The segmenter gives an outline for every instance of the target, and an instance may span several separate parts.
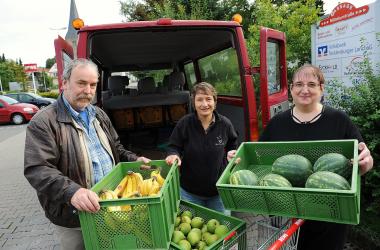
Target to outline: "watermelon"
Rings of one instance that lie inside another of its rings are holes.
[[[306,158],[300,155],[294,154],[286,155],[280,157],[276,159],[272,165],[272,173],[280,175],[284,177],[295,187],[304,187],[305,183],[307,179],[312,173],[312,165],[310,161]]]
[[[340,175],[345,178],[348,179],[351,177],[352,173],[352,168],[350,162],[344,155],[337,153],[330,153],[322,155],[319,159],[318,157],[317,161],[314,163],[313,170],[314,172],[323,171],[328,171],[333,172]]]
[[[291,183],[285,178],[283,176],[276,174],[271,173],[266,175],[260,180],[259,185],[262,186],[266,186],[283,187],[292,187]]]
[[[258,179],[256,174],[249,170],[239,170],[230,175],[230,184],[237,185],[250,185],[254,186],[258,184]]]
[[[331,189],[345,190],[349,190],[350,189],[350,185],[345,178],[335,173],[328,171],[319,171],[309,176],[304,187],[309,188]]]

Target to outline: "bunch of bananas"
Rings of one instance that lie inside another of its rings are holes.
[[[160,171],[162,169],[157,169],[151,172],[151,178],[144,180],[141,174],[136,172],[128,171],[126,176],[122,179],[115,189],[116,190],[104,190],[99,193],[100,200],[111,200],[121,198],[129,198],[143,196],[150,196],[157,195],[160,191],[161,188],[164,183],[165,179],[161,176]],[[111,212],[116,211],[131,211],[131,205],[124,205],[122,206],[110,206],[106,208]]]
[[[157,180],[157,179],[155,176],[151,177],[151,178],[143,180],[143,181],[139,187],[139,191],[142,196],[150,196],[158,194],[160,190],[161,186]]]

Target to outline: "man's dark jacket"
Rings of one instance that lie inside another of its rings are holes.
[[[88,154],[83,151],[78,138],[79,134],[78,128],[74,124],[73,119],[66,107],[61,95],[56,102],[45,108],[37,113],[30,122],[27,128],[26,135],[24,161],[24,175],[33,187],[36,189],[38,198],[43,208],[48,219],[53,223],[60,226],[69,227],[79,227],[79,218],[77,212],[70,202],[73,195],[79,188],[86,187],[86,178],[83,166],[85,161],[84,156]],[[100,108],[96,107],[96,118],[107,137],[112,151],[115,163],[122,161],[135,161],[138,157],[133,153],[124,149],[107,115]]]

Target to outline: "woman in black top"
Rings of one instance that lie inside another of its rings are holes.
[[[166,162],[171,165],[176,159],[180,166],[180,176],[181,198],[218,211],[225,212],[223,205],[217,191],[215,184],[225,168],[227,164],[227,152],[236,149],[237,145],[237,134],[230,120],[216,112],[216,103],[217,99],[216,92],[213,86],[208,83],[202,82],[194,85],[192,92],[192,102],[195,112],[187,115],[178,122],[171,135],[169,142],[168,157],[167,155]]]
[[[350,139],[357,139],[359,142],[359,163],[361,174],[365,173],[371,169],[373,165],[373,160],[368,149],[365,144],[359,131],[344,112],[325,106],[320,103],[324,88],[324,79],[323,74],[319,68],[311,65],[304,65],[295,72],[290,89],[293,100],[294,106],[289,110],[277,115],[271,119],[260,138],[260,141],[296,141],[319,140]],[[304,225],[301,228],[298,245],[298,249],[313,250],[311,249],[342,250],[346,240],[348,225],[342,224],[306,220]]]

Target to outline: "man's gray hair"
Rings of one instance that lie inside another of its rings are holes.
[[[93,67],[98,73],[98,68],[96,64],[90,60],[83,58],[78,58],[69,62],[69,63],[64,69],[62,77],[63,77],[63,80],[69,80],[71,76],[73,69],[79,66],[88,66]],[[99,77],[99,72],[98,75]]]

